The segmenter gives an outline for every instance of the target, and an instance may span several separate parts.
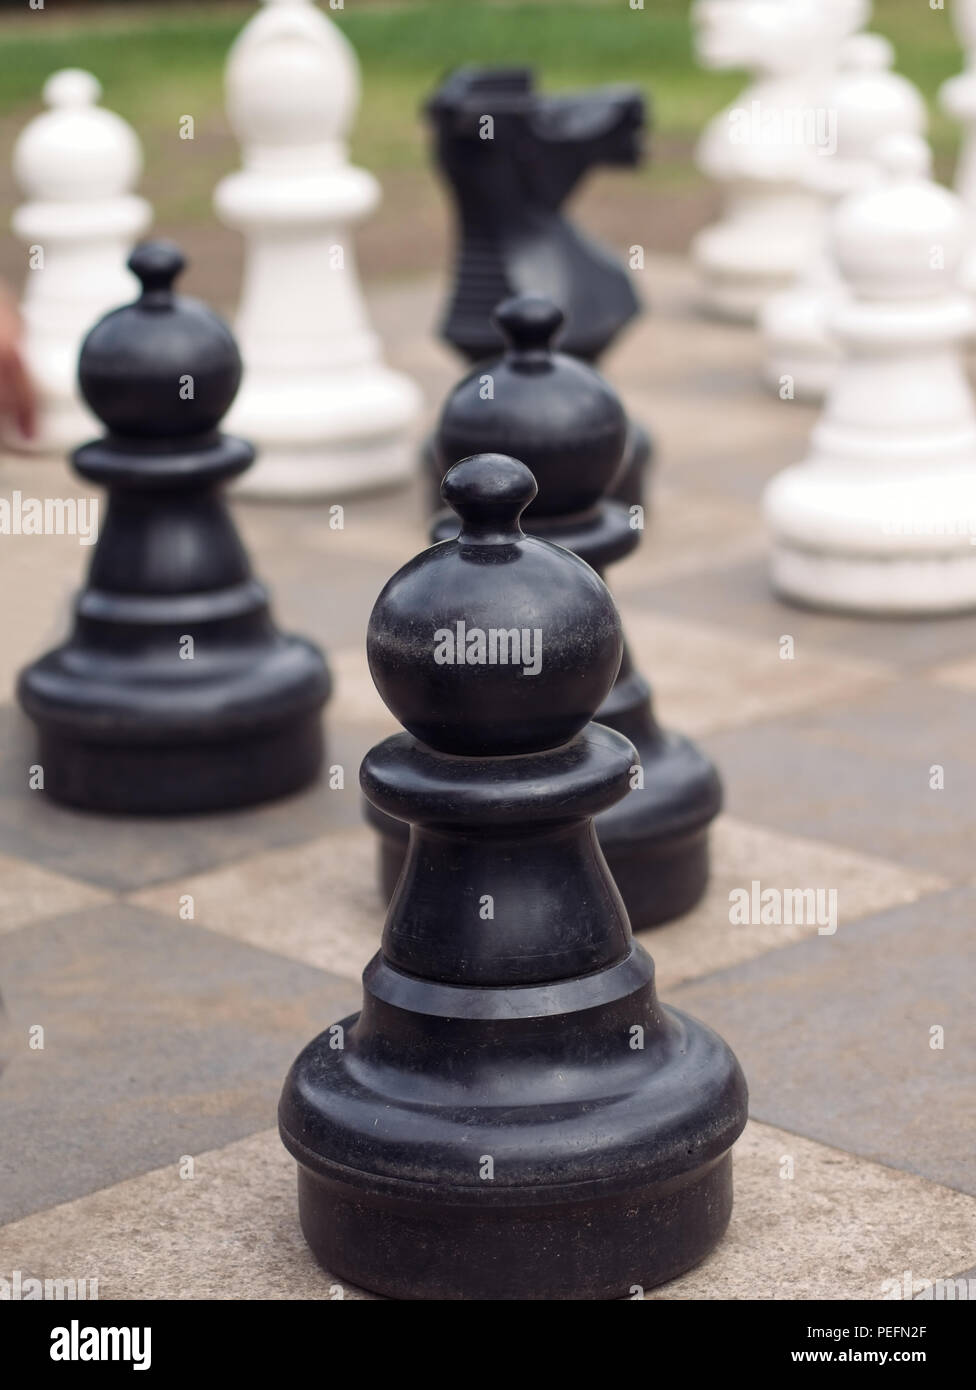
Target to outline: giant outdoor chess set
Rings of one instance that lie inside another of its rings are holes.
[[[882,1298],[937,1279],[976,1278],[976,1133],[966,1098],[976,1032],[971,1005],[976,814],[976,616],[963,613],[968,556],[933,530],[961,577],[944,585],[892,525],[896,567],[925,588],[924,616],[861,617],[784,605],[771,592],[762,500],[773,477],[826,477],[824,507],[841,507],[828,447],[864,448],[860,498],[869,509],[876,405],[822,426],[808,448],[818,409],[761,390],[765,345],[750,326],[705,320],[691,264],[652,256],[630,284],[654,303],[600,360],[627,413],[582,364],[549,352],[559,316],[523,282],[498,318],[510,344],[485,417],[434,332],[445,283],[371,288],[362,363],[390,408],[356,444],[375,480],[408,471],[399,488],[353,495],[308,476],[320,444],[328,479],[352,464],[313,411],[256,490],[305,500],[231,503],[254,572],[271,590],[275,628],[266,626],[260,593],[239,575],[228,521],[205,500],[207,479],[238,474],[247,458],[208,433],[233,396],[234,355],[213,319],[173,307],[174,252],[158,246],[135,255],[144,299],[91,337],[81,368],[89,403],[128,440],[87,446],[78,464],[127,498],[119,516],[143,538],[138,592],[122,529],[102,526],[100,587],[89,585],[72,646],[60,648],[89,552],[72,535],[4,536],[0,564],[12,611],[4,647],[2,966],[5,1123],[0,1138],[0,1274],[97,1280],[100,1298],[369,1298],[313,1257],[297,1224],[294,1155],[299,1161],[309,1242],[361,1262],[365,1282],[404,1296],[451,1294],[451,1278],[511,1280],[511,1297],[555,1290],[575,1213],[595,1232],[576,1282],[608,1296],[653,1298]],[[469,535],[389,588],[370,630],[371,673],[418,743],[379,743],[401,727],[378,696],[366,662],[366,622],[389,577],[426,548],[431,466],[459,440],[467,452],[525,453],[540,485],[524,529],[565,544],[608,573],[630,652],[611,690],[620,642],[603,590],[566,554],[514,538],[514,513],[532,498],[524,470],[495,459],[457,471],[445,490]],[[414,633],[488,615],[497,592],[543,631],[553,666],[539,669],[540,707],[501,670],[428,672]],[[219,639],[191,707],[198,762],[180,762],[182,686],[154,651],[148,621],[175,632],[191,610],[171,584],[165,526],[205,575],[191,620]],[[321,646],[332,674],[320,780],[256,807],[169,817],[103,814],[107,806],[218,805],[228,774],[206,740],[214,707],[255,710],[235,761],[240,801],[299,784],[318,756],[316,711],[330,691],[311,645],[283,646],[282,631]],[[864,276],[863,245],[911,181],[951,255],[962,248],[961,216],[925,178],[924,152],[908,128],[884,156],[890,185],[865,192],[840,264]],[[720,1033],[748,1077],[751,1120],[734,1148],[735,1198],[728,1230],[724,1159],[745,1115],[735,1059],[701,1024],[663,1022],[637,952],[620,957],[621,922],[571,810],[592,815],[665,1003]],[[370,1015],[347,1060],[329,1057],[330,1026],[359,1009],[386,914],[376,875],[380,827],[387,871],[403,855],[391,807],[427,822],[367,991]],[[786,504],[781,533],[810,566],[802,580],[882,609],[876,551],[799,545]],[[209,362],[186,451],[170,436],[167,315]],[[969,443],[967,405],[958,394],[944,405],[955,431],[902,422],[906,478],[929,449],[945,491],[968,484],[955,455]],[[7,453],[0,470],[2,496],[83,497],[91,488],[59,461]],[[941,303],[902,244],[881,275],[909,277],[928,331],[955,339],[963,311]],[[648,1029],[648,1062],[618,1051],[609,978],[623,969]],[[679,834],[628,785],[629,739],[639,748],[650,786],[680,786],[693,807]],[[110,688],[117,722],[103,749],[106,783],[85,751],[85,690]],[[121,741],[131,707],[159,728],[175,759],[134,761]],[[48,743],[47,790],[30,787],[39,745],[12,692],[18,671],[53,649],[21,686],[21,699]],[[649,445],[646,531],[635,547],[624,521]],[[462,911],[485,864],[499,912],[465,924]],[[143,408],[126,426],[110,369],[121,357]],[[664,912],[624,850],[635,843],[672,895]],[[566,878],[553,873],[544,824],[558,803]],[[533,994],[570,998],[586,1017],[577,1034]],[[784,909],[794,890],[812,890],[822,911],[796,923]],[[566,1173],[599,1189],[591,1208],[561,1196]],[[482,1240],[493,1269],[444,1273]],[[483,1117],[514,1093],[505,1127],[488,1141]],[[139,507],[139,470],[153,467],[159,506]],[[848,328],[870,334],[870,310],[843,300]],[[376,813],[366,823],[357,770],[371,748],[367,785]],[[464,102],[450,85],[440,96],[463,136]],[[274,1109],[294,1057],[321,1033],[287,1082],[279,1136]],[[525,84],[508,75],[509,115],[519,121]],[[485,856],[506,827],[525,850]],[[132,684],[126,646],[145,652],[144,681]],[[427,1192],[417,1217],[403,1191],[413,1181]],[[692,1163],[664,1142],[665,1114]],[[578,731],[598,705],[610,729]],[[619,1255],[637,1230],[634,1276]],[[600,1143],[584,1137],[598,1096]],[[478,1186],[493,1151],[498,1187]],[[838,589],[837,564],[865,571]],[[412,378],[428,406],[412,417]],[[544,1151],[549,1188],[532,1174]]]

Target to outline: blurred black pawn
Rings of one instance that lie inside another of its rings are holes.
[[[182,813],[243,806],[294,791],[315,779],[322,760],[321,709],[330,692],[330,677],[321,651],[303,639],[281,634],[272,622],[266,590],[253,575],[220,489],[249,466],[255,453],[248,443],[216,431],[241,382],[241,360],[225,323],[200,302],[173,294],[172,283],[185,264],[180,251],[166,242],[147,242],[135,248],[129,263],[144,288],[139,300],[107,315],[89,333],[81,349],[79,380],[82,394],[109,432],[72,455],[77,473],[108,490],[108,508],[68,640],[20,674],[19,701],[37,726],[46,790],[55,800],[101,812]]]
[[[445,403],[433,444],[440,473],[463,457],[493,448],[524,460],[538,481],[538,496],[524,514],[529,531],[572,550],[599,572],[640,545],[643,534],[628,507],[605,497],[621,465],[627,425],[620,401],[594,368],[551,348],[563,316],[552,302],[539,296],[522,296],[502,303],[494,317],[510,346],[501,358],[476,369],[458,384]],[[636,931],[656,925],[687,912],[702,896],[708,879],[708,830],[722,803],[722,789],[715,767],[689,739],[661,728],[654,717],[651,688],[632,663],[625,644],[619,675],[595,717],[634,742],[642,763],[629,795],[596,817],[601,844]],[[407,828],[369,807],[366,814],[381,836],[381,880],[387,895],[393,892],[406,849]],[[432,538],[443,539],[456,533],[456,520],[448,514],[435,524]],[[485,396],[484,378],[491,379],[492,392]]]
[[[504,298],[521,293],[542,293],[562,308],[566,321],[562,351],[595,362],[640,308],[628,271],[609,250],[589,239],[564,216],[562,206],[588,170],[600,165],[636,165],[643,152],[646,118],[643,96],[636,87],[617,85],[569,95],[543,95],[534,90],[532,71],[520,68],[462,68],[450,75],[425,106],[434,131],[437,162],[455,203],[458,233],[453,289],[441,328],[442,336],[473,364],[497,355],[504,345],[491,313]],[[613,495],[629,504],[642,503],[652,444],[644,428],[630,421],[624,465],[614,483]],[[428,449],[425,456],[430,475],[432,510],[438,508],[440,478]]]
[[[673,1277],[707,1255],[727,1226],[732,1202],[730,1148],[746,1122],[746,1088],[737,1062],[723,1041],[702,1024],[657,1003],[651,958],[632,939],[627,914],[593,836],[592,817],[626,797],[637,753],[625,736],[589,721],[612,687],[622,654],[621,621],[598,574],[568,551],[522,532],[518,518],[536,492],[530,471],[512,458],[484,454],[459,463],[444,479],[443,495],[462,520],[458,536],[414,558],[387,583],[371,613],[366,648],[376,689],[407,731],[376,746],[363,761],[361,783],[373,806],[411,822],[410,850],[377,955],[365,970],[363,1011],[322,1032],[298,1057],[285,1083],[278,1113],[282,1139],[299,1164],[299,1209],[306,1240],[330,1274],[383,1294],[412,1299],[618,1299]]]

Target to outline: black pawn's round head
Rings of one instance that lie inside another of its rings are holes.
[[[366,643],[370,669],[380,696],[404,727],[418,739],[441,752],[474,757],[515,755],[551,748],[574,737],[591,719],[614,683],[622,653],[621,625],[612,598],[596,572],[569,551],[523,533],[518,519],[537,493],[530,470],[511,457],[487,453],[458,462],[443,479],[442,495],[462,520],[459,535],[422,553],[394,575],[380,594],[370,619]]]
[[[507,350],[501,357],[475,368],[450,394],[441,413],[435,441],[439,463],[444,472],[460,459],[485,450],[517,456],[533,472],[538,484],[538,497],[528,510],[530,517],[557,517],[581,512],[593,506],[609,489],[622,465],[629,424],[619,399],[599,372],[577,359],[555,351],[553,346],[563,322],[563,314],[553,302],[540,295],[521,295],[504,301],[495,311],[494,320],[506,340]]]
[[[243,370],[237,346],[228,326],[202,302],[173,293],[172,284],[186,264],[179,248],[165,241],[149,241],[136,246],[127,264],[142,283],[141,298],[104,316],[91,330],[83,342],[79,364],[79,386],[90,407],[114,435],[144,438],[177,438],[209,434],[216,428],[235,397]]]

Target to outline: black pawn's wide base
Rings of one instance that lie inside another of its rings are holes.
[[[241,441],[220,436],[182,454],[148,455],[124,441],[108,440],[85,445],[74,455],[77,472],[109,488],[111,502],[86,585],[77,598],[71,637],[21,672],[18,687],[19,702],[37,727],[45,793],[55,801],[92,812],[143,815],[193,814],[246,807],[296,792],[316,779],[323,759],[322,707],[330,695],[331,678],[323,654],[305,639],[278,631],[270,613],[267,592],[251,571],[217,486],[246,467],[253,450]]]
[[[304,1238],[329,1274],[391,1298],[445,1300],[625,1299],[683,1273],[712,1251],[727,1227],[732,1205],[731,1146],[746,1120],[746,1088],[733,1054],[705,1025],[656,1002],[652,963],[638,945],[626,960],[590,976],[535,989],[458,989],[402,975],[378,956],[367,970],[364,1012],[342,1022],[343,1048],[337,1048],[335,1028],[315,1039],[298,1058],[286,1082],[279,1111],[282,1140],[299,1164],[299,1209]],[[619,1045],[635,1025],[645,1030],[642,1049]],[[550,1039],[560,1048],[555,1068]]]
[[[299,1215],[303,1234],[316,1259],[328,1273],[386,1297],[407,1300],[624,1300],[676,1277],[704,1259],[724,1234],[732,1209],[732,1157],[728,1153],[711,1165],[678,1180],[615,1194],[583,1197],[573,1184],[564,1189],[528,1189],[511,1205],[448,1203],[436,1188],[392,1183],[382,1188],[331,1180],[299,1165],[298,1174]]]
[[[578,719],[607,701],[624,654],[619,619],[595,572],[566,550],[522,533],[516,522],[535,493],[530,473],[512,458],[471,457],[449,472],[443,494],[463,523],[457,537],[418,556],[386,586],[371,616],[367,650],[377,689],[409,731],[373,747],[361,765],[360,784],[372,808],[411,823],[406,863],[388,912],[381,949],[363,974],[363,1010],[322,1033],[299,1055],[285,1082],[279,1107],[280,1136],[298,1163],[301,1221],[313,1253],[331,1274],[390,1297],[457,1300],[623,1299],[683,1272],[709,1253],[725,1230],[731,1209],[730,1150],[746,1121],[747,1094],[740,1068],[726,1044],[701,1023],[658,1004],[652,959],[633,940],[626,912],[598,847],[593,818],[628,796],[638,751],[622,733]],[[431,656],[428,633],[458,623],[460,613],[480,629],[499,613],[530,615],[545,630],[551,660],[532,685],[489,663],[480,682]]]
[[[195,814],[243,808],[297,793],[316,780],[324,757],[323,724],[317,709],[280,727],[254,732],[237,739],[204,744],[115,745],[75,738],[52,730],[40,730],[36,758],[45,771],[44,791],[55,801],[74,808],[104,814],[153,815]]]

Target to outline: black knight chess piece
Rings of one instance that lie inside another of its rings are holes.
[[[444,479],[443,495],[461,519],[460,534],[415,558],[388,581],[368,625],[367,655],[376,688],[407,731],[376,746],[363,761],[361,783],[372,804],[412,825],[407,862],[387,918],[380,951],[365,970],[363,1010],[322,1032],[298,1057],[285,1083],[279,1108],[281,1139],[299,1163],[299,1212],[307,1242],[329,1273],[381,1294],[410,1299],[545,1299],[620,1298],[675,1276],[707,1255],[727,1227],[732,1202],[730,1148],[746,1123],[746,1085],[730,1049],[703,1024],[658,1004],[650,956],[632,939],[628,917],[593,835],[592,817],[626,796],[637,754],[626,736],[589,721],[612,687],[623,649],[619,617],[598,575],[569,551],[521,531],[519,517],[536,492],[530,471],[511,458],[486,454],[460,462]]]
[[[105,316],[89,333],[82,347],[78,377],[83,396],[109,432],[72,455],[76,471],[108,492],[108,509],[68,640],[20,674],[20,703],[37,726],[46,792],[60,802],[101,812],[182,813],[243,806],[292,792],[315,778],[322,759],[321,709],[331,690],[328,671],[320,650],[301,638],[281,634],[272,622],[266,590],[254,577],[222,496],[222,485],[245,470],[255,456],[248,442],[220,434],[217,427],[237,391],[243,368],[228,327],[201,302],[173,294],[172,283],[184,265],[179,249],[162,241],[137,246],[128,263],[144,287],[140,299]]]
[[[563,205],[583,176],[596,165],[635,165],[641,158],[646,119],[644,100],[638,88],[620,85],[566,95],[543,95],[534,90],[532,71],[520,68],[464,68],[454,72],[428,102],[425,110],[434,130],[437,161],[455,202],[458,228],[454,286],[440,332],[472,364],[497,355],[503,344],[491,314],[501,300],[520,293],[542,293],[559,305],[567,319],[562,351],[593,363],[641,308],[627,270],[611,252],[583,235],[563,214]],[[615,484],[615,495],[627,503],[643,501],[643,479],[652,451],[647,433],[632,421],[625,464]],[[429,454],[433,508],[439,506],[439,480]]]
[[[521,296],[503,303],[495,318],[510,347],[502,356],[467,375],[448,397],[433,441],[440,475],[463,457],[491,449],[523,459],[538,481],[538,495],[523,518],[527,529],[575,552],[602,575],[607,565],[631,552],[642,540],[628,507],[605,497],[621,464],[627,425],[621,404],[604,379],[591,367],[550,347],[563,318],[553,302],[538,296]],[[714,766],[690,740],[658,726],[647,681],[633,666],[625,645],[621,672],[595,718],[628,737],[639,750],[641,766],[629,795],[603,811],[595,820],[600,840],[635,930],[657,925],[689,910],[701,897],[708,879],[708,827],[721,808],[722,788]],[[381,882],[387,894],[393,892],[406,849],[408,829],[369,807],[366,814],[380,835]],[[434,527],[435,540],[455,534],[457,522],[449,515]]]

